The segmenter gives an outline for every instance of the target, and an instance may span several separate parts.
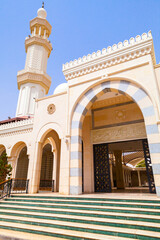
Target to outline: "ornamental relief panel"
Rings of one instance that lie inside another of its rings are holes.
[[[49,104],[47,108],[48,115],[49,114],[53,114],[55,112],[56,108],[54,104]]]
[[[147,137],[144,123],[134,123],[136,124],[125,125],[113,127],[109,128],[97,129],[91,131],[91,139],[93,144],[103,143],[114,142],[130,140],[142,139]]]
[[[111,127],[111,125],[115,125],[120,124],[126,125],[130,123],[128,122],[132,122],[143,121],[143,116],[140,110],[134,102],[130,101],[126,103],[124,103],[116,104],[112,106],[108,106],[100,108],[94,109],[92,111],[92,127],[93,129],[106,128]]]

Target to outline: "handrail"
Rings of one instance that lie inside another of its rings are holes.
[[[28,180],[25,178],[11,178],[14,180]]]
[[[24,178],[11,178],[2,182],[0,182],[0,186],[5,183],[11,180],[27,180]]]
[[[2,182],[0,182],[0,186],[5,183],[11,180],[12,178],[9,179]]]
[[[29,179],[20,179],[12,178],[10,179],[5,181],[1,183],[0,184],[0,199],[3,199],[7,197],[10,197],[11,193],[22,193],[22,192],[27,194],[28,193]]]
[[[0,187],[1,185],[1,184],[5,183],[13,179],[14,180],[26,180],[26,178],[11,178],[2,182],[0,182]]]
[[[12,179],[8,179],[10,180],[7,180],[0,184],[0,199],[4,199],[6,197],[10,197],[12,185]]]

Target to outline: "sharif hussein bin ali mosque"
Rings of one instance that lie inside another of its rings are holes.
[[[57,86],[52,96],[47,96],[51,83],[51,77],[46,73],[48,59],[52,49],[52,43],[48,40],[52,27],[46,19],[47,12],[43,7],[38,10],[36,17],[30,21],[30,28],[31,34],[25,40],[26,60],[24,69],[18,72],[17,77],[19,96],[15,118],[0,121],[0,154],[7,153],[9,163],[12,165],[12,178],[29,180],[28,192],[32,194],[44,191],[49,191],[67,195],[78,195],[84,193],[136,192],[155,193],[160,197],[160,64],[156,64],[152,35],[150,31],[124,41],[114,45],[65,64],[63,64],[63,73],[67,82]]]

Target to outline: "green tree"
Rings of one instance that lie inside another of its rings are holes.
[[[8,164],[7,154],[5,153],[3,153],[0,157],[0,183],[6,180],[6,178],[9,179],[11,175],[12,168],[11,164]]]

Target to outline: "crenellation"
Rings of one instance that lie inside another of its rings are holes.
[[[120,42],[117,44],[113,44],[112,46],[108,46],[107,49],[105,48],[102,49],[102,51],[98,50],[97,52],[93,52],[92,54],[88,54],[87,56],[82,56],[84,57],[76,59],[73,61],[68,62],[64,64],[63,65],[63,71],[67,70],[75,66],[81,65],[82,64],[86,62],[88,62],[101,57],[107,55],[111,54],[122,49],[124,49],[130,46],[132,46],[138,44],[147,40],[152,39],[152,35],[150,30],[148,33],[144,33],[140,36],[141,35],[137,35],[135,38],[133,37],[130,38],[128,42],[128,40],[124,40],[122,44],[122,42]]]

